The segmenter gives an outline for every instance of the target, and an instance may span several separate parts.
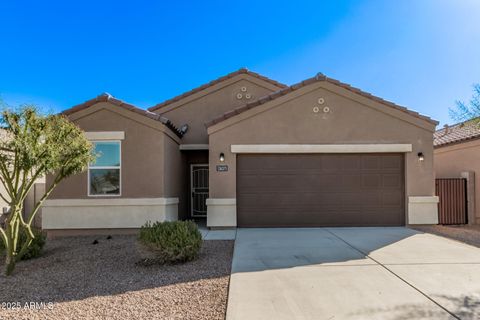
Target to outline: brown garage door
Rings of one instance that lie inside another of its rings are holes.
[[[404,167],[402,154],[279,154],[251,155],[245,154],[237,156],[237,223],[239,227],[352,226],[399,226],[405,224],[404,196]]]

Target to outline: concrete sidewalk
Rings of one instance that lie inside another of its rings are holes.
[[[205,227],[199,227],[199,230],[202,235],[202,239],[207,240],[235,240],[237,230],[235,229],[227,229],[215,230],[211,230]]]
[[[320,228],[302,229],[291,228],[287,229],[238,229],[232,266],[227,314],[227,320],[248,319],[433,319],[478,319],[480,315],[480,249],[458,242],[404,228]]]

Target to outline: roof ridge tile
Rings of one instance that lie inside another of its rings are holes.
[[[289,93],[316,82],[322,81],[326,81],[328,82],[365,97],[389,106],[396,109],[433,124],[437,125],[439,123],[431,118],[414,111],[410,110],[407,108],[394,103],[352,86],[349,84],[341,82],[340,81],[326,76],[322,73],[318,73],[315,77],[308,78],[302,81],[259,98],[255,101],[246,103],[247,109],[242,109],[244,112],[251,108],[265,103],[269,101],[274,100]],[[209,127],[220,122],[236,115],[226,111],[224,114],[206,123],[205,126]]]
[[[174,97],[166,100],[147,109],[151,111],[157,110],[170,104],[179,101],[184,98],[194,94],[214,85],[234,77],[240,74],[247,74],[262,80],[270,83],[280,88],[284,88],[288,86],[284,84],[255,72],[251,71],[244,67],[243,67],[235,71],[208,82],[190,90]]]
[[[113,104],[126,110],[131,111],[149,118],[153,120],[157,120],[166,126],[172,131],[180,138],[182,138],[183,134],[171,121],[167,119],[167,123],[162,121],[158,118],[159,115],[146,110],[140,108],[116,98],[111,95],[106,93],[103,93],[92,99],[86,101],[61,112],[62,115],[68,116],[72,114],[88,108],[89,107],[100,102],[109,102]]]

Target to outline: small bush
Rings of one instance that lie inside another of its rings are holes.
[[[171,222],[158,222],[152,223],[148,222],[141,228],[138,239],[141,246],[148,250],[151,255],[147,255],[146,259],[153,259],[159,263],[176,263],[190,261],[197,258],[202,244],[202,238],[197,226],[193,221],[175,221]]]
[[[43,248],[46,242],[46,236],[41,230],[37,229],[32,229],[33,233],[35,237],[26,252],[20,260],[26,260],[39,257],[42,253]],[[27,236],[25,228],[20,228],[19,235],[19,239],[18,246],[19,250],[27,240]],[[2,255],[4,254],[5,246],[4,242],[0,239],[0,252]]]

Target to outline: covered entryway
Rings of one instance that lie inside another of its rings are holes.
[[[399,226],[405,224],[404,171],[404,158],[402,153],[396,154],[238,154],[237,159],[237,226],[242,227],[301,227],[324,226]]]

